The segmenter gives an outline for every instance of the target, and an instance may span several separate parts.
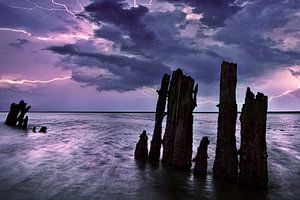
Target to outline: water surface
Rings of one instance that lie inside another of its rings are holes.
[[[137,114],[69,113],[30,113],[29,118],[29,127],[36,126],[47,126],[49,132],[45,134],[24,131],[8,127],[3,124],[6,114],[0,113],[0,199],[7,200],[66,199],[198,199],[290,199],[288,200],[299,199],[300,173],[300,114],[268,114],[267,137],[269,160],[269,173],[270,183],[268,192],[257,191],[239,190],[233,185],[212,181],[212,167],[214,158],[217,124],[217,114],[195,114],[194,127],[194,156],[202,136],[210,136],[208,175],[206,179],[198,179],[188,172],[182,172],[166,169],[161,166],[142,165],[135,162],[133,156],[135,145],[141,132],[145,129],[148,133],[150,141],[154,125],[154,114],[141,113]],[[237,141],[239,141],[239,135],[240,127],[238,122],[237,127]]]

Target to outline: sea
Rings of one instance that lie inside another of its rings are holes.
[[[194,113],[193,140],[193,157],[203,136],[208,136],[211,142],[209,146],[208,175],[203,180],[193,176],[191,171],[183,172],[165,168],[161,165],[142,164],[134,160],[134,149],[142,131],[146,130],[149,138],[148,143],[150,145],[154,124],[155,113],[29,113],[29,130],[25,131],[9,127],[4,124],[6,113],[0,113],[0,200],[7,200],[79,200],[83,199],[92,200],[101,199],[105,200],[118,199],[122,200],[131,199],[147,199],[151,200],[168,199],[211,199],[222,200],[240,199],[262,200],[266,199],[273,200],[300,200],[300,114],[290,114],[286,113],[268,114],[267,129],[268,164],[269,174],[269,186],[267,191],[260,191],[241,189],[233,184],[215,181],[212,175],[212,170],[215,154],[218,113]],[[31,130],[34,125],[38,129],[42,126],[48,126],[48,133],[33,133]],[[236,136],[238,149],[240,137],[240,124],[238,119]]]

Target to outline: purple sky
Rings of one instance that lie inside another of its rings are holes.
[[[300,2],[296,0],[212,0],[208,1],[188,0],[81,0],[0,0],[0,110],[7,110],[11,102],[23,99],[32,105],[32,110],[100,111],[151,111],[155,109],[157,95],[155,91],[158,87],[162,75],[180,67],[187,74],[192,76],[199,83],[198,104],[196,111],[215,111],[218,100],[219,70],[222,59],[238,63],[238,85],[237,89],[239,108],[243,102],[247,85],[255,92],[262,92],[269,96],[269,110],[300,110]]]

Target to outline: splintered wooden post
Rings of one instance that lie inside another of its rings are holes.
[[[17,120],[18,121],[17,126],[21,128],[23,127],[24,119],[25,115],[29,110],[31,107],[32,106],[27,106],[27,103],[23,102],[25,101],[20,101],[19,105],[20,113]],[[27,120],[26,124],[28,122],[28,118]]]
[[[167,99],[170,77],[168,74],[164,74],[163,78],[162,78],[160,90],[157,91],[158,95],[158,98],[156,108],[155,125],[152,139],[151,144],[148,160],[151,162],[159,162],[160,156],[161,147],[162,139],[162,125],[163,119],[165,115],[166,99]]]
[[[196,99],[198,88],[198,86],[194,87],[194,81],[191,77],[183,75],[183,71],[179,69],[175,71],[174,70],[171,81],[168,98],[168,112],[167,120],[166,129],[163,141],[163,156],[162,163],[167,166],[170,166],[176,169],[185,170],[191,168],[192,151],[193,129],[193,111],[196,106]]]
[[[29,110],[32,107],[27,105],[22,99],[19,103],[20,104],[13,103],[11,104],[9,113],[8,114],[6,119],[5,124],[9,126],[17,126],[24,129],[26,127],[27,129],[28,118],[27,116],[24,120],[25,115]]]
[[[217,138],[216,151],[215,159],[213,167],[213,174],[215,179],[221,179],[232,182],[236,182],[237,178],[238,170],[238,157],[237,153],[235,132],[236,132],[237,107],[236,100],[237,69],[237,65],[223,61],[221,68],[220,91],[220,97],[218,122]]]
[[[140,136],[140,138],[137,144],[136,143],[135,155],[135,159],[141,161],[147,161],[148,155],[148,137],[145,130],[144,130]]]
[[[195,104],[196,100],[194,98],[194,81],[191,77],[187,76],[182,76],[180,84],[178,99],[178,107],[176,115],[177,117],[177,121],[175,131],[174,149],[173,152],[172,167],[174,168],[183,170],[190,169],[192,164],[192,154],[193,132],[193,111],[196,105]]]
[[[165,133],[163,139],[163,152],[162,163],[166,166],[171,166],[172,162],[173,151],[175,136],[175,132],[177,116],[176,117],[177,105],[177,97],[179,92],[178,83],[183,73],[181,70],[177,70],[173,72],[170,84],[168,96],[167,115],[167,119]]]
[[[240,157],[240,161],[239,165],[240,169],[238,179],[238,185],[242,187],[264,189],[262,188],[267,188],[268,182],[268,170],[267,157],[266,134],[266,126],[268,103],[268,97],[261,93],[257,93],[256,98],[249,88],[247,88],[245,103],[243,106],[242,111],[240,118],[241,124],[241,146],[239,151]]]
[[[202,178],[206,176],[207,172],[207,163],[208,155],[207,150],[208,152],[208,146],[210,143],[208,137],[203,137],[197,150],[197,153],[195,158],[194,159],[195,163],[194,170],[193,172],[195,176],[200,177]]]

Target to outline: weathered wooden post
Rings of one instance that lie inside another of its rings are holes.
[[[9,113],[8,114],[6,119],[5,124],[9,126],[16,126],[16,125],[21,128],[27,127],[28,120],[28,116],[26,119],[26,126],[22,126],[24,125],[24,117],[27,112],[28,112],[31,107],[32,106],[27,106],[27,104],[22,100],[18,103],[20,104],[13,103],[11,104]]]
[[[20,113],[17,119],[18,122],[17,125],[19,128],[22,128],[23,126],[25,114],[28,112],[31,107],[32,106],[27,106],[27,103],[23,102],[25,101],[20,101],[19,106],[19,111]],[[28,118],[27,121],[28,123]]]
[[[208,155],[207,150],[208,152],[208,146],[210,143],[208,137],[203,137],[197,150],[197,152],[196,156],[193,161],[195,161],[194,171],[193,172],[195,176],[200,177],[202,178],[206,176],[207,172],[207,163]]]
[[[214,178],[226,180],[232,182],[236,182],[237,178],[238,170],[238,157],[237,153],[235,132],[236,132],[237,107],[236,100],[237,71],[237,66],[236,64],[223,61],[221,67],[220,92],[220,97],[218,122],[217,138],[216,151],[215,159],[213,167],[213,172]]]
[[[8,114],[6,119],[5,124],[9,126],[15,126],[17,124],[17,120],[19,113],[19,104],[13,103],[10,106],[10,110]]]
[[[135,159],[141,161],[147,161],[148,155],[148,137],[145,130],[144,130],[140,136],[140,138],[137,144],[136,145],[135,151],[134,156],[135,154]]]
[[[177,117],[177,121],[175,129],[174,152],[173,150],[172,166],[173,168],[185,170],[191,168],[192,164],[192,154],[193,132],[193,111],[196,106],[196,101],[194,93],[198,90],[198,86],[194,87],[195,81],[189,76],[183,76],[182,78],[178,102],[178,107],[176,115]]]
[[[163,119],[165,115],[166,99],[167,101],[168,89],[169,85],[170,77],[168,74],[164,74],[163,78],[162,78],[160,90],[157,90],[158,96],[157,104],[156,106],[155,125],[152,139],[151,144],[148,160],[150,161],[148,162],[159,162],[162,142],[162,125]]]
[[[176,118],[177,101],[178,91],[178,83],[183,73],[181,70],[177,70],[173,72],[170,84],[168,96],[167,115],[167,119],[165,133],[163,139],[163,150],[162,163],[166,166],[171,166],[172,162],[173,151],[174,145],[175,136]]]
[[[249,87],[247,90],[245,100],[240,118],[241,124],[241,146],[239,151],[240,157],[239,167],[240,169],[238,177],[238,185],[243,187],[254,188],[267,188],[268,182],[268,170],[267,157],[266,134],[266,126],[268,103],[268,97],[262,93],[258,93],[255,98]]]
[[[192,152],[193,128],[193,111],[196,106],[196,99],[198,88],[198,86],[194,87],[195,81],[189,76],[185,76],[180,68],[179,70],[174,71],[172,77],[169,90],[168,101],[167,120],[166,129],[163,141],[163,157],[162,162],[164,165],[173,167],[173,168],[185,170],[191,168]]]

